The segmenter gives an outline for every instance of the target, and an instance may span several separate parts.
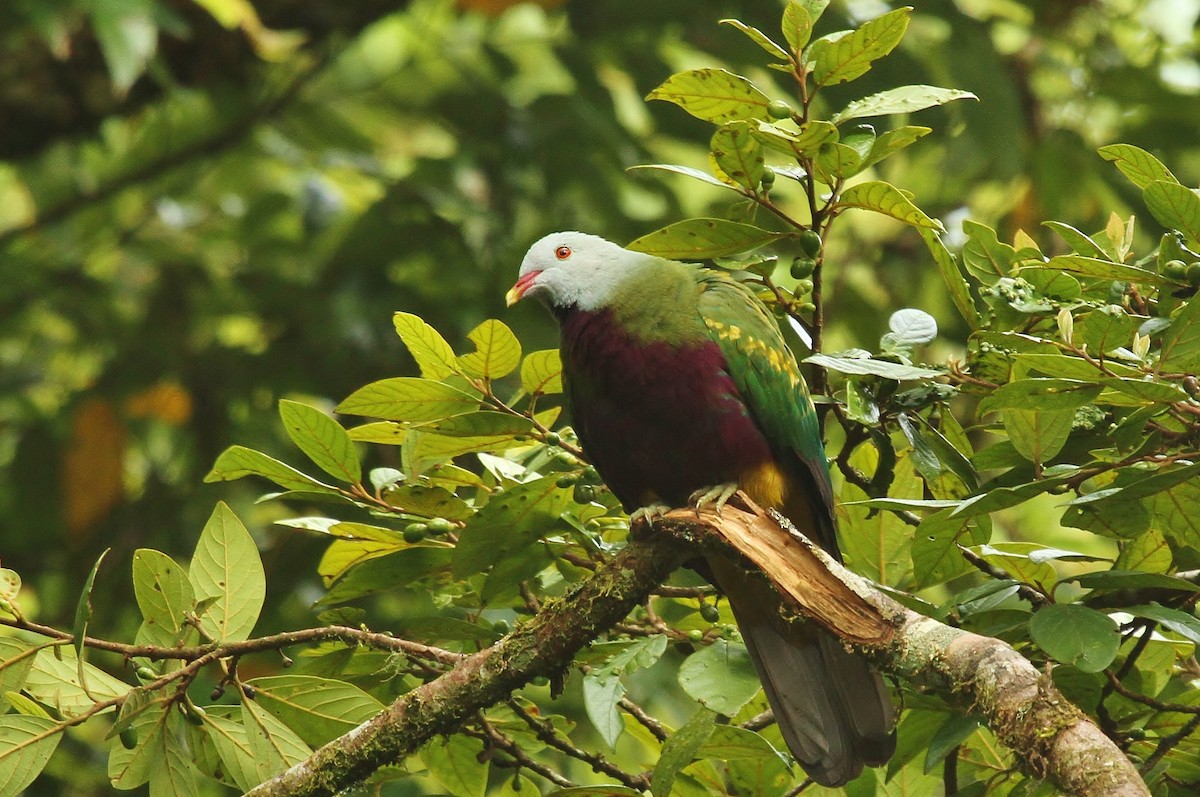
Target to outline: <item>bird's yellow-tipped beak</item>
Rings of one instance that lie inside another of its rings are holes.
[[[511,289],[507,292],[505,297],[506,305],[510,307],[519,301],[532,285],[534,281],[542,272],[540,271],[531,271],[521,276]]]

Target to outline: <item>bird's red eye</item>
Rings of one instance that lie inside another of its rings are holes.
[[[560,260],[566,260],[571,256],[572,252],[571,248],[564,245],[556,248],[555,253],[556,258]]]

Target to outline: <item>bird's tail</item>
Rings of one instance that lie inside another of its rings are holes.
[[[789,625],[778,613],[780,598],[770,587],[728,562],[713,558],[708,561],[720,588],[726,594],[786,744],[809,776],[820,785],[839,786],[858,776],[865,765],[878,766],[889,760],[895,748],[894,707],[881,678],[862,657],[846,651],[838,637],[821,628]]]

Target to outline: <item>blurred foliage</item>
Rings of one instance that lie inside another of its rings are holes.
[[[324,593],[315,574],[326,543],[270,524],[292,514],[276,503],[253,505],[257,492],[198,486],[219,453],[233,442],[276,453],[290,444],[273,408],[281,397],[327,408],[360,386],[413,367],[387,322],[397,308],[424,318],[459,352],[468,351],[467,333],[500,311],[521,254],[531,240],[552,229],[580,228],[627,241],[685,216],[726,216],[728,193],[681,176],[624,171],[637,164],[672,163],[707,170],[711,127],[666,104],[641,99],[670,73],[722,65],[755,81],[770,96],[789,96],[789,85],[762,65],[762,50],[717,19],[735,16],[769,31],[782,4],[770,1],[305,3],[292,0],[17,0],[0,6],[0,484],[4,563],[23,574],[22,606],[28,616],[66,626],[84,578],[102,550],[124,570],[139,547],[186,555],[218,496],[233,503],[263,553],[269,596],[259,632],[312,624],[311,603]],[[924,3],[887,63],[846,86],[828,86],[812,112],[824,118],[856,98],[903,84],[953,85],[979,100],[912,114],[938,131],[874,167],[878,177],[912,192],[970,266],[972,253],[1066,255],[1082,241],[1041,226],[1044,218],[1095,233],[1100,251],[1087,256],[1121,262],[1157,247],[1177,219],[1146,213],[1141,190],[1095,153],[1100,146],[1127,141],[1153,153],[1188,185],[1200,174],[1196,0],[949,0]],[[941,336],[922,350],[928,363],[967,358],[968,322],[957,311],[925,245],[903,225],[866,213],[845,215],[824,241],[824,351],[879,345],[892,309],[919,306],[938,320]],[[993,539],[1107,553],[1116,549],[1060,525],[1054,503],[1037,499],[996,515]],[[1061,325],[1091,336],[1102,319],[1057,321],[1063,300],[1018,284],[990,284],[991,308],[1013,328],[1053,337],[1048,313]],[[109,793],[108,779],[88,748],[99,741],[85,730],[69,736],[32,794]],[[142,619],[126,578],[102,570],[94,633],[130,636]],[[877,0],[833,2],[818,33],[855,26],[892,8]],[[527,350],[551,348],[552,325],[534,309],[510,314]],[[841,394],[868,418],[880,383]],[[898,474],[891,495],[921,499],[922,487]],[[372,449],[370,467],[404,467],[398,456]],[[864,507],[857,522],[883,527],[897,520]],[[990,454],[989,467],[1016,467],[1020,451]],[[865,473],[877,471],[871,446],[849,463]],[[893,584],[912,574],[879,561],[879,574]],[[1138,214],[1131,235],[1109,221]],[[401,611],[399,598],[382,598],[384,617]]]

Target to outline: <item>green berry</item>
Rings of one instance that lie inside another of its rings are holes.
[[[551,446],[558,446],[561,442],[561,436],[556,432],[551,431],[546,433],[543,438],[544,443]]]
[[[1185,276],[1188,283],[1194,286],[1200,285],[1200,261],[1193,262],[1186,267]]]
[[[601,479],[600,475],[595,467],[589,466],[582,471],[582,479],[586,482],[592,484],[596,484],[600,483]]]
[[[427,525],[428,533],[439,536],[443,536],[451,532],[454,528],[454,524],[446,518],[437,517],[430,520]]]
[[[499,619],[493,623],[492,627],[495,632],[502,635],[509,633],[511,629],[509,622],[503,619]]]
[[[810,313],[815,311],[816,307],[813,302],[803,302],[799,307],[799,311],[806,313]]]
[[[814,282],[810,279],[802,279],[798,281],[794,292],[797,296],[809,294],[814,290]]]
[[[689,631],[687,636],[690,641],[697,643],[703,641],[703,632],[697,629],[692,629],[694,630]]]
[[[135,670],[135,674],[141,681],[155,681],[159,676],[157,672],[148,666],[142,665]]]
[[[578,464],[578,460],[574,455],[567,451],[559,451],[554,456],[554,461],[565,466],[572,466]]]
[[[119,735],[120,740],[123,747],[128,750],[132,750],[137,747],[138,739],[136,731],[133,728],[129,727],[121,731]]]
[[[805,279],[811,276],[814,272],[816,263],[812,258],[796,258],[792,264],[790,270],[792,277],[798,279]]]
[[[424,539],[429,528],[428,524],[424,523],[411,523],[403,530],[403,539],[409,543],[417,543]]]
[[[1174,279],[1182,279],[1186,272],[1187,267],[1183,261],[1175,259],[1168,261],[1163,265],[1162,272],[1165,276]]]
[[[764,189],[769,189],[775,181],[776,177],[774,170],[769,167],[765,167],[761,179],[761,183]]]
[[[720,617],[720,613],[717,607],[711,604],[705,604],[700,607],[700,615],[706,622],[713,623],[718,621]]]
[[[589,503],[593,501],[595,497],[595,488],[587,484],[579,483],[575,485],[573,493],[573,499],[576,503],[583,504]]]
[[[793,109],[786,101],[780,100],[772,100],[767,107],[767,112],[770,117],[774,119],[786,119],[791,117],[793,113]]]
[[[562,476],[557,480],[556,485],[560,488],[567,488],[572,486],[578,482],[580,478],[580,474],[571,473]]]
[[[816,257],[820,250],[822,245],[822,240],[820,235],[816,230],[808,229],[801,233],[799,240],[800,245],[803,251],[810,257]]]

